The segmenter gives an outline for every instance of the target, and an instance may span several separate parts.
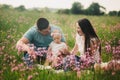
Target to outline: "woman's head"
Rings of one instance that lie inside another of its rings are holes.
[[[88,19],[85,18],[83,19],[78,20],[77,25],[78,23],[78,25],[81,30],[82,34],[84,34],[86,36],[92,37],[96,37],[97,36],[93,28],[93,27]]]
[[[81,36],[85,35],[84,34],[78,23],[76,23],[77,29],[77,33]]]

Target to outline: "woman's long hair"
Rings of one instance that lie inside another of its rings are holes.
[[[89,47],[90,49],[90,40],[91,38],[95,38],[96,39],[100,42],[100,41],[93,28],[93,27],[88,19],[84,18],[85,19],[78,20],[78,24],[85,36],[85,53]],[[99,51],[101,54],[101,44],[99,47]]]

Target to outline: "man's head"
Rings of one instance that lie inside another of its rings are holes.
[[[43,18],[39,18],[37,21],[37,27],[40,33],[43,33],[41,34],[46,35],[50,33],[50,29],[49,22],[47,19]]]

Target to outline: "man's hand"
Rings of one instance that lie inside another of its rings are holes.
[[[31,55],[34,60],[36,58],[36,54],[34,48],[30,48],[29,45],[27,51],[29,55]]]
[[[27,51],[27,53],[33,57],[35,60],[36,56],[35,51],[34,52],[34,47],[30,47],[26,44],[25,44],[21,41],[19,41],[16,46],[16,47],[18,51],[18,53],[25,51]]]

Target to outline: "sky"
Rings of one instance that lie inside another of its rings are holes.
[[[118,11],[120,10],[120,0],[0,0],[0,4],[6,4],[14,6],[12,7],[17,7],[21,5],[24,5],[26,9],[27,7],[27,9],[30,8],[34,8],[35,7],[40,8],[38,7],[43,8],[44,7],[53,8],[66,9],[66,8],[70,9],[71,8],[73,3],[76,1],[80,2],[83,6],[84,8],[84,9],[89,7],[92,2],[95,2],[100,3],[98,4],[106,8],[106,12],[113,11],[113,10]]]

